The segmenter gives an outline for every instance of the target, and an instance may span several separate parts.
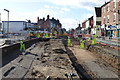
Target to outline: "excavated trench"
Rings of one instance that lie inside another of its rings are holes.
[[[3,69],[3,74],[4,78],[11,78],[11,77],[15,78],[19,77],[20,78],[38,78],[43,79],[47,78],[56,79],[62,80],[60,79],[91,79],[91,78],[87,72],[84,69],[77,61],[76,57],[74,55],[71,50],[70,50],[65,46],[66,44],[67,42],[61,39],[43,39],[45,40],[41,39],[40,38],[39,42],[38,42],[34,44],[26,50],[25,54],[21,56],[20,56],[12,61],[12,64],[10,63],[6,65]],[[75,40],[76,44],[78,43]],[[65,44],[63,44],[64,42]]]
[[[49,42],[44,42],[41,44],[39,43],[38,45],[41,47],[38,49],[41,49],[39,53],[38,52],[38,56],[36,60],[36,61],[40,61],[39,62],[38,64],[40,65],[34,65],[34,68],[33,66],[32,70],[31,74],[32,78],[44,78],[48,77],[52,79],[60,79],[58,80],[64,79],[68,79],[66,78],[71,79],[79,79],[79,75],[78,74],[72,65],[72,63],[69,58],[66,50],[63,44],[62,45],[62,40],[52,39],[54,40],[47,41]]]
[[[93,53],[93,55],[97,57],[97,62],[94,63],[96,63],[102,67],[107,70],[109,70],[113,72],[117,75],[118,75],[119,65],[120,64],[118,60],[119,60],[118,57],[119,50],[117,50],[108,45],[105,45],[98,43],[95,45],[91,45],[87,40],[85,43],[85,50],[87,50]],[[92,77],[92,76],[96,76],[91,73],[91,76],[85,74],[87,74],[87,73],[83,68],[83,73],[82,71],[82,67],[84,66],[79,65],[77,62],[76,58],[71,50],[69,50],[66,44],[67,44],[67,39],[63,39],[63,43],[65,44],[68,54],[73,64],[72,65],[76,68],[77,72],[80,72],[77,74],[87,79]],[[80,48],[80,40],[78,39],[73,39],[75,38],[71,39],[72,47],[74,47],[74,45],[79,45]]]

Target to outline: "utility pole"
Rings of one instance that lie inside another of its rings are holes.
[[[8,12],[8,23],[7,32],[7,36],[9,33],[9,10],[5,9],[4,10]]]

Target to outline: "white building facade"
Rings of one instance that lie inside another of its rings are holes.
[[[21,33],[21,31],[26,31],[24,30],[28,27],[32,27],[33,29],[34,25],[33,23],[29,23],[25,21],[9,21],[9,33]],[[8,23],[8,21],[2,21],[2,30],[5,32],[3,33],[7,33]]]
[[[91,29],[91,33],[94,34],[98,35],[96,36],[101,36],[101,7],[95,7],[94,10],[93,23],[93,28]]]

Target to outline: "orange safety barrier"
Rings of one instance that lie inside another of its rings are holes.
[[[110,47],[114,49],[120,50],[120,48],[115,47],[111,46]],[[101,43],[99,44],[106,45],[108,44]]]
[[[99,44],[106,45],[108,44],[102,43]]]
[[[120,48],[115,47],[111,46],[110,47],[115,49],[120,50]]]

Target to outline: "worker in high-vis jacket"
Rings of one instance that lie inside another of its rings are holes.
[[[92,44],[96,44],[96,35],[94,33],[93,37],[94,35],[93,39]]]
[[[48,38],[48,33],[46,33],[46,38]]]
[[[20,46],[20,51],[24,50],[25,52],[25,45],[22,40],[20,44],[21,48]]]
[[[68,46],[71,46],[71,41],[69,36],[68,39]]]
[[[55,39],[57,35],[57,31],[55,31]]]
[[[84,46],[85,40],[83,39],[79,42],[81,42],[81,47],[83,50]]]
[[[40,34],[37,34],[37,38],[41,37],[40,36]]]
[[[90,41],[90,37],[89,36],[88,41]]]
[[[46,38],[45,32],[44,34],[44,38]]]
[[[50,33],[52,39],[53,36],[52,33]]]

